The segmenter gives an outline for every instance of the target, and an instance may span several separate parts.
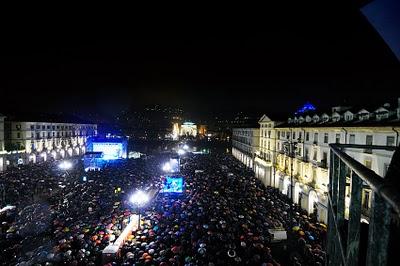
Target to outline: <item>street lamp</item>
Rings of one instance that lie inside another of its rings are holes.
[[[297,150],[297,142],[293,142],[289,140],[284,143],[285,144],[284,149],[285,149],[285,153],[289,156],[290,160],[290,181],[291,185],[290,196],[293,202],[294,183],[293,182],[293,159],[295,155],[295,151]]]
[[[163,165],[162,170],[165,172],[171,172],[172,168],[171,169],[171,164],[168,162],[167,162]]]
[[[140,207],[147,203],[149,201],[149,197],[146,193],[141,190],[137,190],[130,198],[130,202],[137,206],[138,210],[138,229],[140,229]]]
[[[73,165],[71,162],[67,161],[63,161],[58,165],[59,169],[64,170],[66,174],[70,177],[70,175],[68,171],[70,169],[74,166]]]
[[[72,168],[72,163],[68,161],[64,161],[62,162],[57,166],[62,170],[68,170]]]

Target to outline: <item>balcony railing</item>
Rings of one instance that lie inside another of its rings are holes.
[[[329,200],[328,217],[327,265],[382,265],[395,264],[397,256],[395,248],[398,240],[399,225],[394,222],[400,218],[400,189],[392,183],[394,179],[398,179],[400,174],[398,166],[392,166],[397,161],[393,159],[387,175],[383,178],[345,153],[344,148],[369,149],[374,149],[394,151],[395,147],[342,144],[330,144],[331,151],[330,155],[329,187],[328,202]],[[360,246],[361,231],[362,195],[364,183],[371,187],[372,199],[369,221],[368,235]],[[347,223],[345,219],[345,208],[346,178],[349,169],[350,170],[351,188],[350,197],[349,218]],[[400,150],[396,150],[394,157],[400,156]]]

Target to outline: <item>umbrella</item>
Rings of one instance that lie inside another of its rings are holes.
[[[291,229],[294,231],[299,231],[300,229],[300,227],[299,226],[295,226]]]

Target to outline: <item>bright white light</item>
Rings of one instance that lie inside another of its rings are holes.
[[[171,171],[171,166],[169,162],[165,163],[162,169],[164,170],[162,171],[169,172]]]
[[[63,161],[63,162],[59,164],[59,168],[63,170],[67,170],[72,168],[72,163],[68,161]]]
[[[148,202],[149,200],[149,196],[144,192],[140,190],[139,190],[132,195],[130,199],[131,203],[135,204],[136,205],[140,206]]]
[[[186,143],[183,147],[184,150],[188,150],[189,148],[189,147]]]
[[[179,149],[178,151],[178,155],[184,155],[186,153],[183,149]]]

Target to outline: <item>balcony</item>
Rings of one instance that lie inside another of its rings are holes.
[[[346,153],[346,148],[365,150],[366,149],[376,149],[390,151],[394,151],[396,147],[341,144],[330,144],[331,151],[328,202],[328,210],[327,265],[397,265],[394,259],[397,258],[397,244],[391,240],[392,236],[397,235],[400,226],[396,221],[400,215],[400,200],[398,196],[400,192],[397,186],[393,186],[393,180],[400,175],[399,170],[396,166],[391,164],[385,177],[379,176]],[[362,192],[366,185],[375,193],[371,203],[371,207],[367,209],[362,203]],[[370,217],[367,232],[363,232],[360,220],[363,215]],[[346,197],[347,173],[350,173],[351,190],[350,197]],[[400,150],[396,150],[393,158],[400,156]],[[348,220],[345,216],[347,210],[348,204]],[[365,245],[361,244],[363,240]]]
[[[318,167],[326,169],[328,168],[327,163],[327,161],[325,160],[321,160],[321,161],[317,163]]]

